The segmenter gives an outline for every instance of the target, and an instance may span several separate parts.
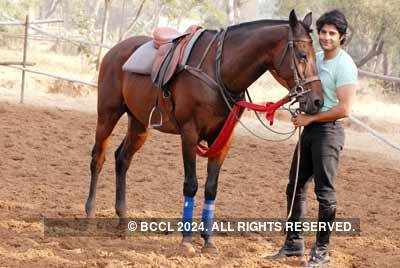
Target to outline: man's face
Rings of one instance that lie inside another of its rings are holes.
[[[322,28],[320,32],[318,33],[319,41],[320,44],[322,49],[328,51],[334,50],[339,47],[340,47],[340,43],[341,39],[340,34],[337,29],[334,25],[326,24],[322,27]]]

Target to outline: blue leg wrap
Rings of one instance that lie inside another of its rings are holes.
[[[194,205],[195,202],[194,197],[192,197],[184,196],[184,203],[182,215],[183,229],[183,235],[191,235],[192,232],[191,229],[193,217],[193,213]]]
[[[203,208],[202,213],[202,221],[204,225],[204,230],[202,233],[203,235],[210,236],[212,235],[212,229],[214,216],[215,204],[215,200],[204,200]]]

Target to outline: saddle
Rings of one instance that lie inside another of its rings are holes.
[[[165,85],[170,81],[174,74],[178,73],[180,71],[178,67],[186,64],[194,45],[198,39],[205,30],[199,26],[193,25],[188,28],[183,34],[174,29],[169,27],[159,27],[153,30],[153,39],[137,48],[136,50],[125,63],[122,68],[124,71],[147,75],[151,75],[151,79],[158,88],[165,89]]]
[[[164,27],[156,28],[153,32],[153,40],[154,46],[157,50],[152,68],[151,77],[154,84],[159,88],[164,89],[165,85],[170,81],[174,74],[180,71],[178,66],[185,65],[194,44],[203,31],[200,26],[194,25],[188,28],[183,34],[172,28]]]
[[[193,25],[188,28],[183,34],[172,28],[164,27],[156,28],[153,32],[153,39],[139,47],[129,58],[122,68],[125,71],[147,75],[151,75],[151,80],[157,87],[161,89],[163,96],[168,97],[170,93],[167,87],[168,82],[178,73],[183,70],[182,66],[186,65],[193,47],[196,42],[205,30],[199,26]],[[160,106],[166,106],[164,98],[158,99],[158,96],[156,102],[150,113],[149,122],[149,127],[159,127],[163,125],[163,118]],[[156,124],[152,122],[153,114],[156,120],[160,122]]]

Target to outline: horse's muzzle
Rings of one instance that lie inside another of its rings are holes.
[[[304,112],[311,115],[318,113],[323,104],[323,99],[321,99],[317,97],[314,96],[311,91],[308,93],[298,97],[297,99],[299,103],[299,107],[300,111]]]

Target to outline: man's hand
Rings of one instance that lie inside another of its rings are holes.
[[[311,115],[303,114],[299,114],[296,116],[292,117],[291,122],[292,120],[293,124],[295,127],[306,126],[310,124],[314,121],[314,117]]]

